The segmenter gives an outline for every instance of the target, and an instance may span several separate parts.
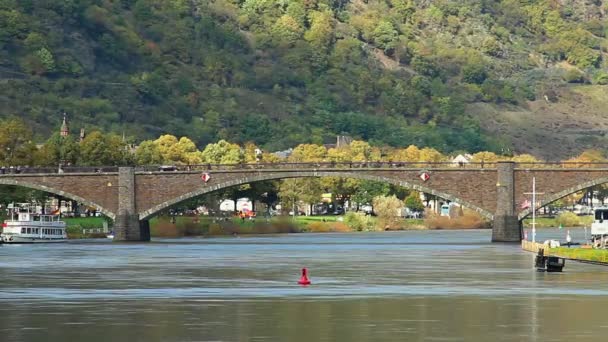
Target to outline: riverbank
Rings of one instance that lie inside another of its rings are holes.
[[[538,253],[539,249],[543,249],[543,254],[548,257],[548,256],[557,257],[570,260],[585,262],[608,264],[608,250],[602,249],[594,249],[587,245],[568,247],[564,247],[550,248],[546,245],[525,240],[522,240],[522,249],[534,253]]]
[[[156,217],[150,221],[151,235],[162,237],[193,236],[208,236],[243,234],[266,234],[289,233],[302,233],[311,232],[315,233],[332,232],[375,231],[383,230],[377,228],[377,218],[369,216],[363,218],[363,225],[359,222],[355,223],[343,216],[300,216],[294,217],[282,216],[269,218],[243,219],[233,217],[227,218],[216,218],[204,216],[195,217],[179,216],[174,218],[164,217]],[[401,230],[424,229],[423,219],[404,219],[398,227],[389,230]]]
[[[567,219],[558,217],[546,218],[548,217],[540,217],[536,218],[536,228],[556,228],[561,226],[570,228],[577,227],[590,227],[593,220],[593,216],[589,215],[590,216],[580,216],[568,217]],[[532,228],[532,218],[526,218],[523,222],[523,228]]]
[[[69,218],[65,217],[61,219],[66,223],[66,232],[69,239],[96,238],[105,238],[107,234],[103,233],[83,233],[83,230],[96,229],[103,229],[105,221],[109,228],[112,226],[112,221],[102,217],[77,217]]]
[[[357,214],[348,214],[346,215],[307,216],[278,216],[270,218],[259,217],[254,219],[241,219],[237,217],[231,217],[221,218],[205,216],[179,216],[173,217],[161,216],[150,219],[151,235],[155,237],[210,236],[257,234],[301,233],[348,232],[364,231],[450,229],[489,228],[488,224],[479,219],[473,219],[466,215],[456,219],[450,219],[446,217],[435,216],[424,219],[399,219],[392,222],[388,225],[377,217]],[[101,217],[86,217],[84,218],[62,218],[66,223],[66,231],[70,239],[93,238],[104,238],[106,233],[85,233],[84,230],[103,229],[105,218]],[[108,222],[108,229],[111,230],[112,223]]]

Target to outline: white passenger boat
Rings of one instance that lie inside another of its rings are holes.
[[[2,232],[0,235],[0,243],[38,243],[61,242],[67,241],[66,226],[65,222],[61,221],[59,215],[46,215],[33,213],[27,205],[16,208],[12,208],[11,213],[11,218],[4,221],[2,225]]]
[[[591,242],[594,248],[601,248],[605,249],[608,248],[608,207],[601,207],[594,210],[594,220],[591,226]]]

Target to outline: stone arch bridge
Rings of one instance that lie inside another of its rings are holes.
[[[188,199],[225,188],[265,180],[305,177],[321,177],[336,176],[385,182],[435,195],[475,210],[493,222],[492,242],[513,242],[521,240],[521,220],[532,212],[528,209],[521,209],[524,202],[532,198],[526,194],[531,191],[532,177],[536,178],[537,192],[544,194],[538,197],[537,206],[541,207],[569,194],[596,185],[608,182],[608,166],[596,165],[535,164],[518,164],[511,162],[461,165],[457,167],[449,163],[353,163],[294,163],[184,166],[167,168],[134,167],[65,168],[61,169],[39,168],[26,168],[0,174],[0,184],[21,186],[41,190],[99,208],[101,212],[115,221],[115,241],[146,241],[150,239],[148,220],[158,212]]]

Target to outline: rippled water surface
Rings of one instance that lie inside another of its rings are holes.
[[[537,273],[532,267],[533,256],[520,250],[518,245],[490,243],[490,230],[479,231],[422,231],[348,234],[304,234],[232,238],[158,240],[144,244],[118,244],[107,241],[73,241],[63,245],[0,245],[0,341],[324,341],[605,341],[608,334],[608,267],[568,262],[562,274]],[[308,268],[313,285],[305,288],[296,284],[301,266]],[[538,240],[552,237],[564,239],[564,230],[540,230]],[[583,240],[584,231],[571,231],[575,240]]]

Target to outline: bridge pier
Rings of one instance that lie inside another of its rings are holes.
[[[114,241],[150,241],[149,221],[145,220],[140,222],[136,208],[135,195],[135,175],[133,167],[120,167],[118,174],[118,211],[115,219],[114,230]]]
[[[492,232],[492,242],[517,242],[521,241],[521,226],[515,210],[515,197],[514,174],[515,163],[511,161],[497,162],[497,203]]]

